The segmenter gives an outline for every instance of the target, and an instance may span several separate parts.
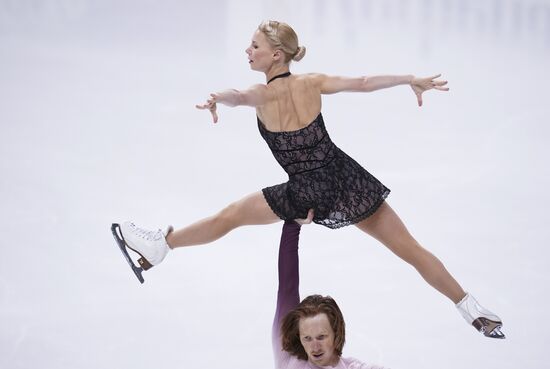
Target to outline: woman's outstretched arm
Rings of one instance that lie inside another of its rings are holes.
[[[322,74],[316,74],[314,77],[319,87],[321,94],[332,94],[340,92],[370,92],[382,89],[393,87],[400,85],[410,85],[413,91],[417,97],[418,105],[422,106],[422,93],[431,89],[436,89],[442,91],[449,91],[448,87],[444,87],[448,81],[437,80],[442,74],[422,78],[411,75],[389,75],[371,76],[355,77],[355,78],[335,76],[330,76]]]
[[[251,87],[249,89],[243,90],[230,89],[215,93],[211,93],[205,104],[199,104],[195,107],[202,110],[209,110],[212,115],[214,123],[217,123],[218,119],[217,110],[217,103],[232,107],[239,106],[247,106],[254,107],[262,105],[266,102],[267,96],[265,85],[258,84]]]

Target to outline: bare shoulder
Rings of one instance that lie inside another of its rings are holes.
[[[296,75],[296,80],[302,83],[306,88],[314,90],[320,93],[322,90],[324,85],[327,78],[327,75],[320,73],[308,73],[304,74]]]
[[[242,105],[245,105],[255,107],[265,104],[269,100],[269,96],[267,86],[263,84],[256,84],[251,86],[247,89],[241,91]]]
[[[327,77],[327,75],[326,74],[318,73],[305,73],[307,74],[302,74],[297,76],[298,78],[306,80],[311,83],[320,86]]]
[[[266,92],[267,90],[267,85],[263,84],[255,84],[251,86],[246,90],[245,91],[255,92],[259,93]]]

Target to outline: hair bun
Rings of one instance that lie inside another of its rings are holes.
[[[296,53],[292,59],[292,60],[296,61],[300,61],[304,56],[306,52],[306,48],[303,46],[299,46]]]

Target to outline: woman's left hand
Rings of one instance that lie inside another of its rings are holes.
[[[196,108],[203,110],[208,109],[212,115],[213,121],[215,123],[217,123],[218,119],[217,111],[217,104],[216,106],[217,98],[218,96],[213,93],[209,95],[212,97],[208,99],[206,103],[201,105],[196,105]]]
[[[447,81],[436,80],[442,75],[440,74],[434,76],[422,78],[413,77],[410,84],[413,91],[417,97],[418,105],[422,107],[422,93],[428,90],[432,89],[436,89],[442,91],[448,91],[449,89],[448,87],[444,87],[447,83]]]

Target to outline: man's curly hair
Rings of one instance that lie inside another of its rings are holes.
[[[312,295],[307,297],[293,310],[288,313],[284,318],[282,322],[281,330],[282,348],[289,353],[298,357],[298,359],[307,360],[308,356],[303,347],[300,340],[299,323],[300,319],[314,316],[323,313],[327,316],[330,324],[334,332],[335,339],[334,343],[335,351],[338,356],[342,356],[342,351],[345,341],[345,324],[343,316],[339,308],[334,299],[329,296]]]

